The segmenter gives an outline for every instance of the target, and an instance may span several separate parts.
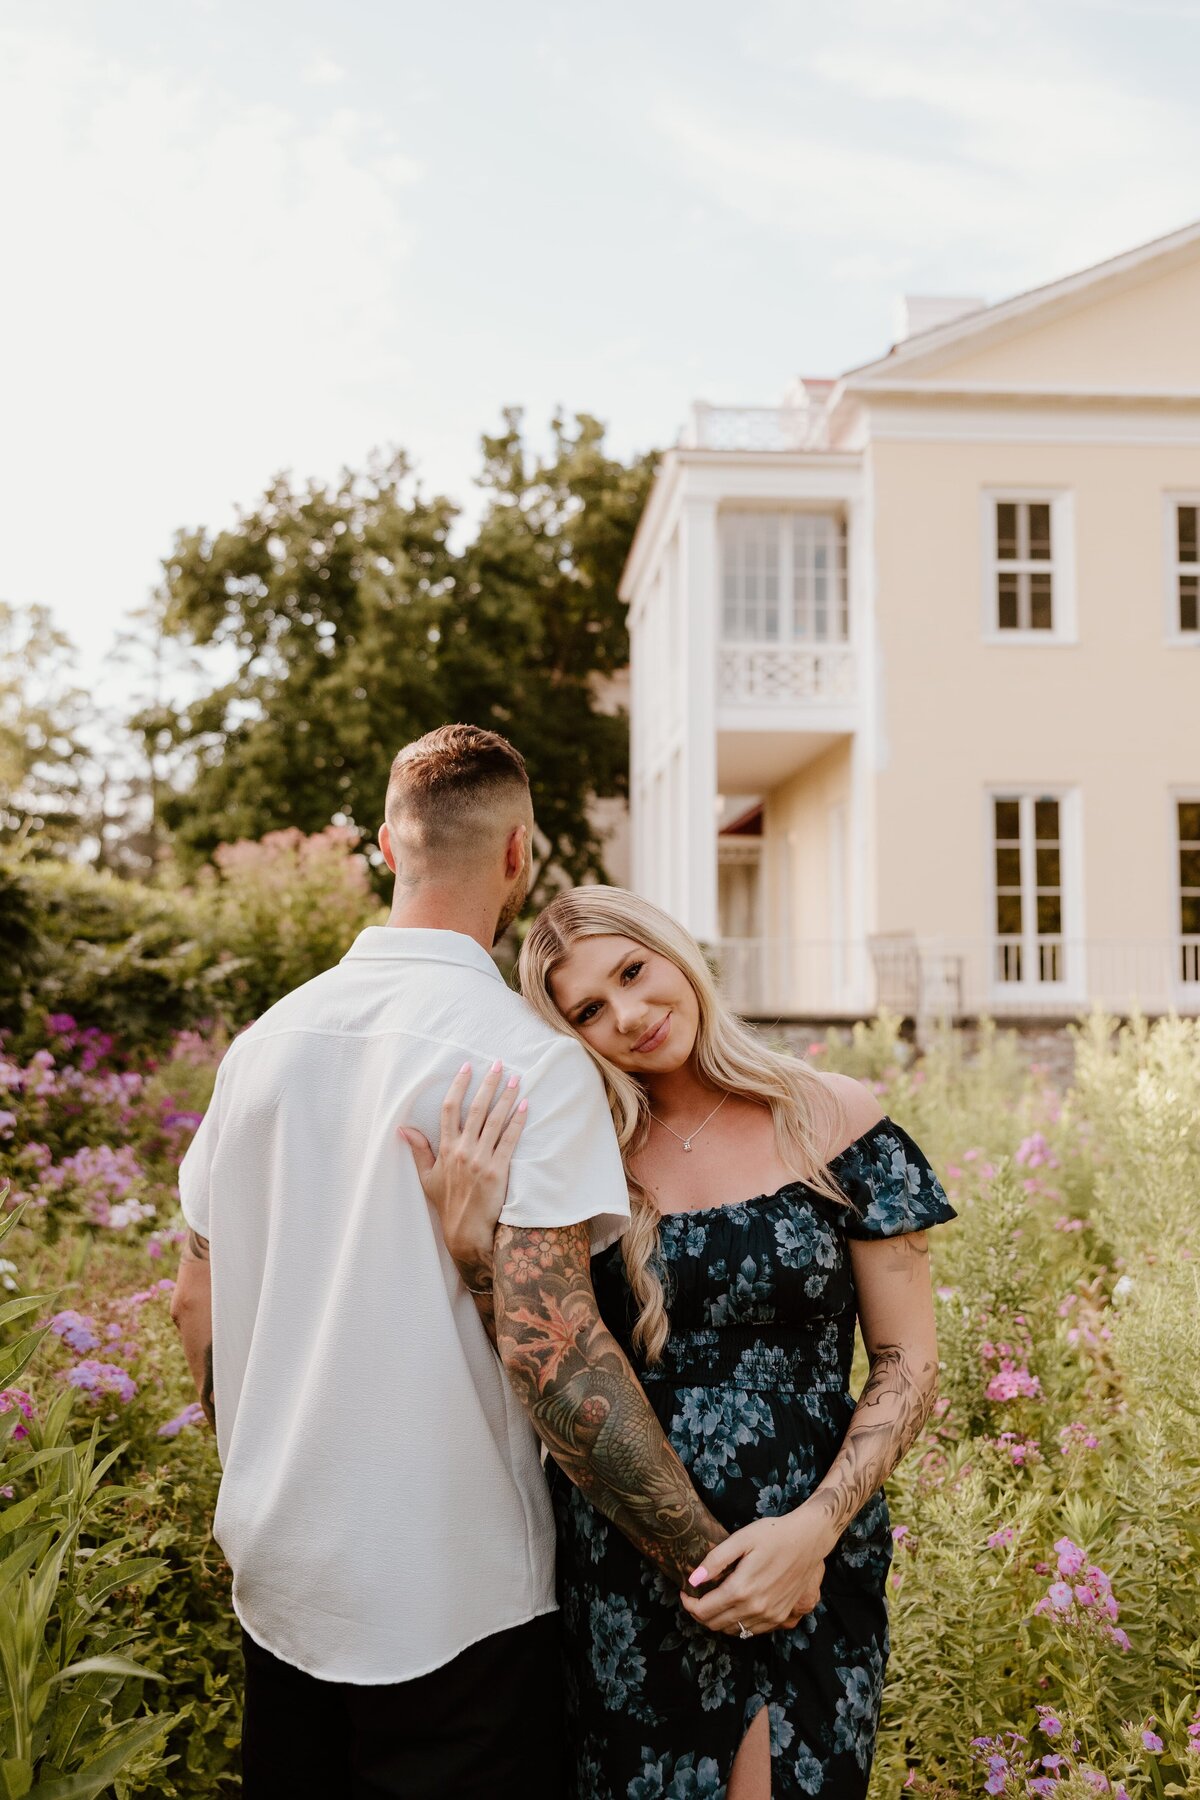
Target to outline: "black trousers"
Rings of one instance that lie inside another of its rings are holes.
[[[370,1686],[322,1681],[275,1658],[242,1631],[246,1673],[243,1737],[243,1792],[247,1800],[541,1800],[562,1800],[563,1714],[558,1614],[551,1614],[484,1639],[441,1668],[407,1682]]]

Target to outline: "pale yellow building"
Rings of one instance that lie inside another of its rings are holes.
[[[972,300],[910,300],[908,334],[883,358],[832,381],[796,382],[779,408],[696,408],[691,428],[662,463],[624,573],[632,644],[631,881],[719,950],[734,998],[761,1016],[857,1013],[881,1000],[914,1012],[1071,1013],[1096,1001],[1117,1009],[1200,1008],[1200,223],[1067,279],[991,307]]]

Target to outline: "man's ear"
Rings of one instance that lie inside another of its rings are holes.
[[[388,869],[394,874],[396,873],[396,859],[391,845],[389,829],[386,822],[381,825],[378,835],[378,843]]]
[[[524,871],[526,853],[526,842],[529,834],[525,824],[519,824],[510,831],[506,841],[505,873],[508,879],[514,880]]]

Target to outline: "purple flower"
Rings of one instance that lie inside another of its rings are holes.
[[[199,1424],[204,1416],[203,1409],[199,1402],[191,1402],[181,1412],[158,1428],[157,1435],[162,1438],[174,1438],[185,1428]]]
[[[1063,1731],[1062,1721],[1048,1709],[1039,1709],[1041,1713],[1039,1724],[1041,1729],[1047,1736],[1056,1737]]]
[[[1066,1610],[1071,1604],[1073,1597],[1071,1587],[1065,1582],[1059,1581],[1051,1584],[1047,1593],[1047,1597],[1055,1610],[1060,1611]]]
[[[36,1416],[34,1404],[28,1393],[16,1388],[0,1389],[0,1414],[7,1413],[15,1408],[24,1419],[31,1420]],[[17,1423],[12,1434],[14,1441],[29,1437],[25,1424]]]
[[[1014,1530],[1010,1527],[1003,1527],[990,1535],[986,1541],[988,1549],[998,1549],[1012,1543],[1014,1539]]]
[[[83,1355],[92,1350],[99,1348],[101,1340],[96,1334],[94,1318],[72,1310],[63,1310],[50,1319],[49,1329],[59,1337],[76,1355]]]
[[[1053,1776],[1040,1776],[1028,1780],[1026,1785],[1028,1793],[1037,1795],[1041,1797],[1053,1796],[1057,1788],[1057,1782]]]
[[[137,1390],[137,1384],[125,1369],[119,1365],[88,1359],[63,1373],[62,1379],[97,1400],[111,1394],[126,1404],[132,1400]]]
[[[1155,1732],[1149,1729],[1144,1729],[1141,1734],[1142,1743],[1146,1750],[1156,1753],[1163,1751],[1164,1745],[1162,1738]]]

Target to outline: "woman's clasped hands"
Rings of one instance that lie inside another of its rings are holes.
[[[691,1617],[710,1630],[734,1636],[759,1635],[781,1628],[792,1628],[818,1605],[826,1558],[833,1548],[828,1515],[803,1505],[783,1517],[762,1519],[736,1531],[711,1551],[689,1579],[693,1590],[681,1592],[681,1603]]]

